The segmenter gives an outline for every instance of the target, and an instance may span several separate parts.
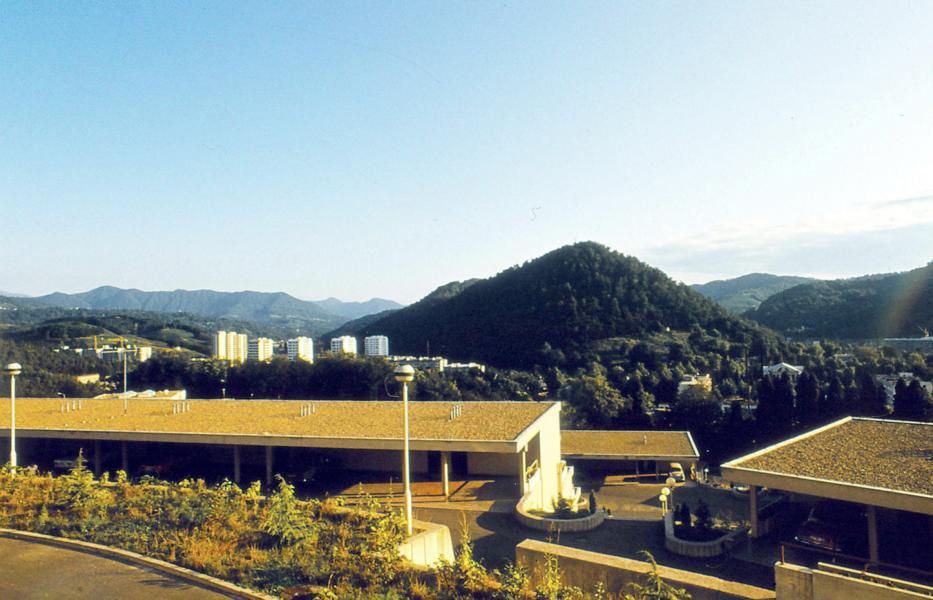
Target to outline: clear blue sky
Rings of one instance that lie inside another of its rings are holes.
[[[410,303],[446,281],[489,275],[570,242],[594,239],[691,283],[757,271],[834,277],[908,269],[933,257],[933,2],[844,2],[590,3],[258,3],[150,2],[146,3],[4,2],[0,5],[0,207],[2,211],[0,290],[30,294],[81,291],[103,284],[150,289],[282,290],[306,299],[386,297]]]

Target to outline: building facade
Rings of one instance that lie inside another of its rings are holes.
[[[353,355],[357,355],[357,341],[355,337],[351,336],[341,336],[336,338],[332,338],[330,344],[330,351],[336,353],[344,353]]]
[[[302,360],[311,363],[314,359],[313,339],[309,337],[297,337],[286,341],[286,349],[288,360],[294,362],[298,360]]]
[[[254,361],[267,361],[272,359],[273,355],[273,342],[271,339],[262,337],[248,341],[247,360]]]
[[[381,335],[377,335],[373,336],[364,337],[364,352],[366,356],[388,356],[389,352],[389,341],[387,336]]]
[[[247,359],[248,349],[248,340],[246,334],[239,334],[234,331],[221,331],[216,332],[212,338],[212,358],[223,360],[228,360],[234,363],[242,363]]]

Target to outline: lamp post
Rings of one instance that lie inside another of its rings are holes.
[[[662,512],[662,516],[666,515],[667,511],[668,499],[668,495],[663,493],[662,489],[662,493],[658,496],[661,507]]]
[[[403,480],[405,501],[407,532],[408,536],[412,536],[412,499],[410,485],[409,442],[408,392],[408,383],[413,381],[415,370],[411,365],[406,364],[397,366],[394,371],[394,377],[396,381],[402,383],[403,388],[404,436],[403,473]]]
[[[676,481],[674,477],[670,476],[665,480],[666,488],[670,490],[668,494],[671,508],[673,509],[674,506],[673,491],[675,488]]]
[[[10,377],[11,416],[10,439],[10,457],[9,461],[11,466],[12,472],[15,473],[15,469],[17,465],[17,459],[15,445],[15,427],[16,423],[15,404],[15,377],[22,372],[22,366],[18,363],[9,363],[4,368],[4,374]]]

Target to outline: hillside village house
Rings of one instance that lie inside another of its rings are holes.
[[[792,365],[785,362],[780,362],[774,365],[766,366],[761,367],[763,376],[771,376],[777,378],[787,375],[792,380],[796,380],[797,377],[802,374],[804,369],[803,366]]]

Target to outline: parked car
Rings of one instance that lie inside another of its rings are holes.
[[[794,541],[803,545],[826,551],[862,556],[866,553],[867,539],[867,520],[865,511],[860,505],[836,501],[821,501],[811,509],[807,520],[802,523],[795,533]]]

